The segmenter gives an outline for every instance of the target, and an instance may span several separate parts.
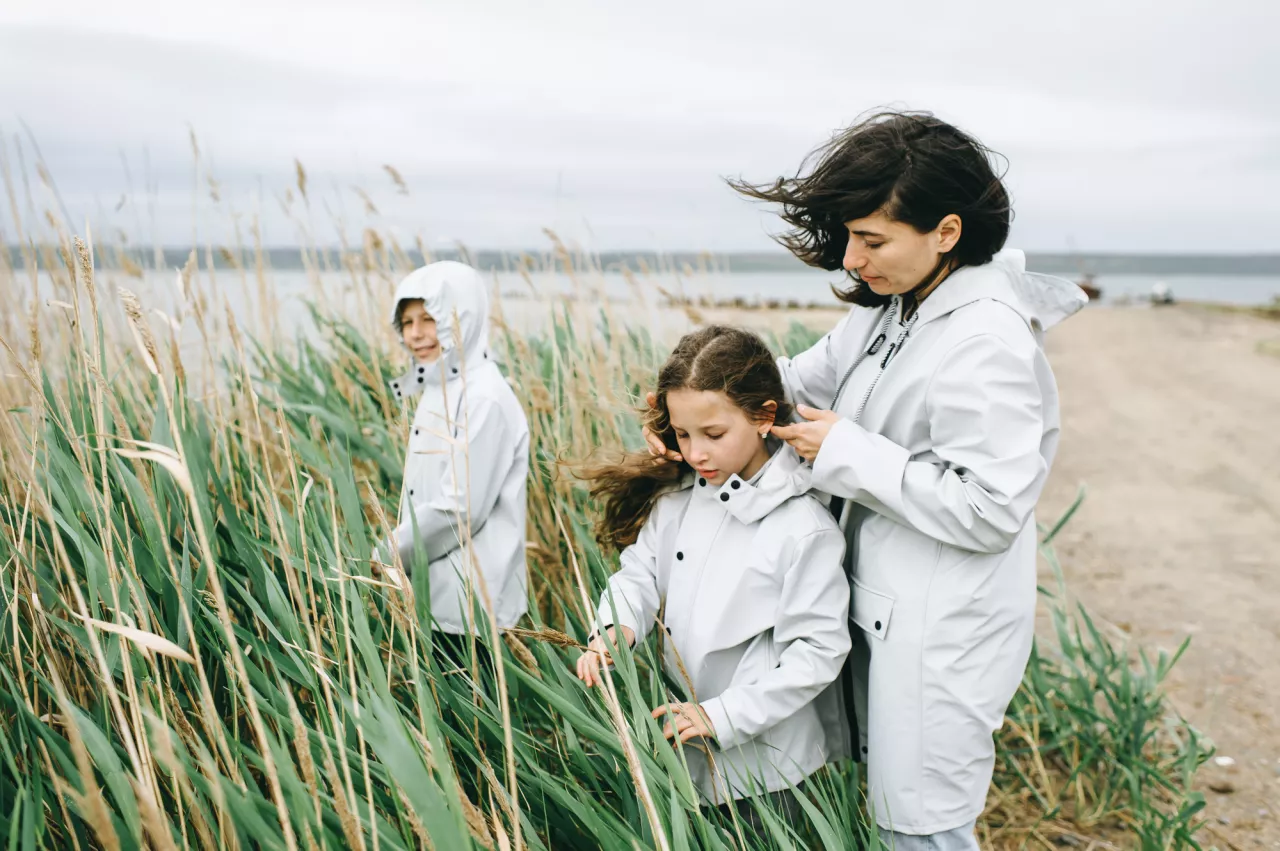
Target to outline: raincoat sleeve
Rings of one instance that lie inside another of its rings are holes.
[[[782,357],[776,361],[781,374],[787,398],[793,404],[803,404],[823,410],[829,408],[836,394],[839,379],[838,372],[839,364],[837,354],[840,350],[840,342],[851,317],[851,311],[833,329],[810,348],[792,358]]]
[[[431,456],[430,480],[438,483],[429,489],[425,499],[415,503],[412,518],[397,529],[396,538],[402,563],[411,567],[414,551],[421,550],[433,561],[460,547],[464,529],[473,535],[481,529],[495,506],[503,483],[512,465],[512,451],[517,442],[513,424],[507,421],[498,404],[485,399],[469,411],[466,429],[459,429],[459,443],[452,451]]]
[[[716,697],[700,703],[712,725],[721,750],[736,747],[766,731],[807,705],[838,677],[851,645],[848,626],[849,586],[842,567],[845,540],[839,531],[833,528],[807,535],[796,544],[778,601],[772,640],[782,648],[777,666],[752,683],[731,686]]]
[[[813,487],[852,500],[948,545],[981,553],[1006,552],[1030,516],[1047,477],[1048,466],[1040,451],[1044,428],[1043,399],[1033,359],[996,335],[986,334],[963,340],[942,358],[926,392],[924,410],[932,443],[930,460],[914,460],[908,450],[843,418],[832,426],[813,465]]]
[[[635,543],[623,550],[620,559],[620,568],[610,578],[601,599],[592,637],[610,626],[626,626],[634,631],[637,646],[645,638],[660,608],[662,595],[659,583],[657,560],[657,513],[659,509],[656,505],[654,511],[642,527]]]

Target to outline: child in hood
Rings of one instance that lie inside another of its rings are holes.
[[[414,361],[411,370],[391,384],[399,401],[416,400],[416,411],[408,436],[398,526],[391,537],[380,545],[374,557],[388,564],[429,570],[430,610],[439,630],[458,635],[480,631],[473,613],[485,609],[479,577],[484,578],[499,628],[512,628],[527,610],[526,515],[529,436],[526,414],[498,368],[488,347],[488,297],[481,277],[471,266],[444,260],[419,268],[401,281],[396,291],[393,321]]]
[[[738,329],[714,326],[685,335],[661,370],[649,427],[684,458],[679,462],[632,458],[583,473],[606,508],[597,533],[602,543],[626,548],[599,605],[598,626],[610,639],[596,636],[578,662],[578,675],[589,685],[597,684],[611,645],[643,641],[662,609],[664,662],[668,675],[687,686],[691,699],[656,707],[653,717],[667,717],[664,735],[685,742],[698,738],[709,746],[710,760],[686,750],[691,775],[706,797],[717,803],[787,790],[848,749],[835,682],[850,647],[848,622],[849,586],[842,568],[844,538],[826,508],[809,492],[811,471],[791,448],[768,435],[775,420],[791,416],[779,372],[768,347],[758,337]]]

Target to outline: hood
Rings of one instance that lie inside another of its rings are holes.
[[[456,261],[440,261],[423,266],[406,276],[397,286],[391,317],[392,323],[401,303],[406,300],[421,299],[428,314],[436,321],[441,354],[437,363],[419,364],[415,361],[410,371],[390,384],[400,398],[415,395],[426,386],[461,377],[464,364],[467,373],[494,359],[489,349],[489,309],[488,294],[481,275],[472,267]]]
[[[1040,341],[1044,331],[1080,310],[1088,301],[1087,295],[1076,285],[1064,279],[1026,271],[1025,254],[1018,249],[1004,249],[989,263],[979,266],[961,268],[948,277],[920,306],[918,324],[922,325],[978,300],[993,299],[1010,306],[1022,316]]]
[[[811,488],[812,470],[795,451],[792,447],[771,436],[767,438],[773,451],[770,458],[750,482],[734,474],[719,489],[709,484],[702,484],[705,480],[695,476],[694,484],[695,498],[712,499],[723,502],[725,510],[741,522],[748,524],[757,522],[790,498],[807,493]]]

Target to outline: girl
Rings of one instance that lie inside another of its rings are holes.
[[[1032,644],[1036,602],[1036,526],[1033,510],[1054,457],[1059,435],[1058,393],[1043,347],[1045,329],[1081,308],[1086,297],[1068,282],[1026,272],[1022,252],[1003,249],[1011,219],[1009,196],[979,141],[927,113],[887,113],[858,123],[820,150],[810,173],[762,186],[734,185],[751,197],[781,204],[783,218],[793,229],[780,240],[811,266],[846,269],[854,285],[839,296],[852,307],[835,329],[804,354],[779,361],[786,389],[805,421],[773,430],[813,463],[813,486],[838,498],[849,544],[855,632],[849,671],[867,770],[869,803],[897,849],[978,849],[973,827],[984,806],[995,758],[993,737],[1021,680]],[[671,449],[652,438],[650,450],[664,454]]]
[[[409,436],[398,528],[379,548],[374,559],[390,562],[396,557],[407,570],[416,564],[428,568],[431,613],[439,629],[452,635],[477,631],[472,613],[482,598],[477,576],[485,579],[499,628],[513,627],[527,610],[526,515],[529,434],[526,415],[488,350],[488,298],[480,275],[468,265],[445,260],[418,269],[401,281],[395,294],[394,323],[415,362],[409,373],[391,383],[398,399],[420,397]]]
[[[626,547],[599,606],[598,625],[613,640],[597,635],[577,662],[578,676],[590,686],[600,682],[599,666],[615,641],[641,642],[664,606],[664,663],[669,676],[687,683],[693,700],[657,707],[654,717],[670,714],[663,735],[685,742],[700,737],[710,741],[713,768],[702,760],[691,760],[690,770],[705,796],[716,802],[793,787],[839,752],[843,731],[823,726],[818,698],[837,677],[848,651],[848,583],[842,571],[843,537],[826,509],[808,493],[810,472],[793,450],[768,435],[773,422],[791,414],[771,352],[759,338],[743,330],[714,326],[685,335],[660,371],[655,406],[648,421],[651,430],[684,456],[680,464],[647,458],[587,471],[594,483],[592,494],[605,500],[605,514],[596,532],[602,543]]]

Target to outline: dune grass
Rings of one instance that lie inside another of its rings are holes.
[[[807,783],[793,815],[761,805],[755,821],[699,803],[683,765],[703,754],[666,745],[648,711],[672,694],[650,645],[622,652],[607,689],[587,691],[571,672],[586,631],[584,616],[617,562],[590,538],[594,508],[561,461],[640,443],[634,404],[685,315],[656,330],[640,319],[649,307],[543,297],[537,331],[517,331],[497,306],[495,345],[529,416],[533,457],[528,535],[533,603],[528,624],[500,636],[486,626],[471,657],[457,665],[435,647],[421,575],[408,593],[371,571],[368,555],[394,515],[408,415],[387,394],[401,357],[381,318],[405,258],[381,239],[344,253],[348,310],[335,293],[313,292],[304,336],[286,334],[267,268],[246,261],[218,279],[210,250],[178,276],[183,310],[166,318],[123,288],[104,284],[91,247],[59,231],[44,247],[27,239],[21,267],[0,266],[0,293],[11,307],[0,324],[5,359],[0,438],[0,842],[10,849],[65,848],[556,848],[866,848],[878,843],[863,814],[857,765],[831,766]],[[989,847],[1195,847],[1199,798],[1190,782],[1210,750],[1161,700],[1161,682],[1176,660],[1116,647],[1082,610],[1069,607],[1051,541],[1067,516],[1045,531],[1047,624],[999,738],[997,772],[979,834]],[[556,267],[587,292],[600,272],[556,246]],[[771,342],[782,352],[812,344],[817,332],[795,324]],[[252,309],[235,317],[222,295],[229,286],[242,287]]]

